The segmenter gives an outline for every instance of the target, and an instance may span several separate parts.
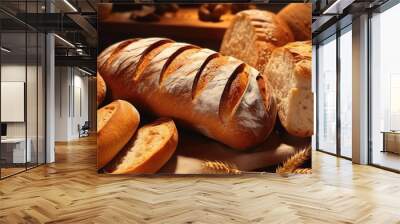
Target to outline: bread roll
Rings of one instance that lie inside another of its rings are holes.
[[[296,40],[299,41],[311,40],[312,38],[311,24],[312,24],[312,3],[291,3],[285,7],[278,13],[278,17],[286,22],[290,28],[293,33]]]
[[[99,73],[97,73],[97,79],[96,77],[97,83],[97,106],[99,106],[103,101],[106,95],[106,85],[103,79]]]
[[[103,107],[97,111],[97,165],[98,169],[102,168],[105,165],[120,151],[133,135],[137,128],[140,121],[139,113],[137,111],[129,102],[121,100],[117,100]]]
[[[246,10],[236,14],[230,25],[225,33],[221,47],[220,52],[225,55],[233,56],[243,61],[261,71],[263,70],[274,48],[285,45],[285,44],[294,40],[294,37],[286,23],[278,18],[274,13],[261,10],[253,9],[251,10]]]
[[[153,123],[141,127],[124,148],[105,168],[106,172],[114,174],[154,174],[169,160],[175,151],[178,143],[178,133],[174,122],[170,119],[164,119],[160,119]]]
[[[264,76],[267,78],[274,90],[274,94],[278,104],[278,112],[279,118],[282,124],[289,133],[295,136],[306,137],[313,135],[313,94],[311,91],[311,84],[312,48],[311,41],[305,41],[303,42],[293,42],[274,50],[272,54],[269,62],[264,71]]]
[[[257,70],[232,57],[223,56],[211,50],[184,43],[178,43],[162,38],[149,38],[137,40],[127,40],[111,46],[98,56],[98,70],[105,80],[113,98],[129,100],[141,108],[161,117],[169,117],[182,124],[192,127],[207,136],[238,150],[248,149],[260,143],[267,138],[274,126],[276,115],[276,105],[270,88],[267,83]]]

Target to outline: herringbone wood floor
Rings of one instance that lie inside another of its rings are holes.
[[[374,223],[400,223],[400,175],[366,166],[352,165],[349,161],[333,157],[322,153],[314,152],[313,157],[314,174],[293,176],[286,178],[273,175],[263,175],[231,177],[139,177],[97,175],[95,169],[95,143],[93,137],[81,141],[57,145],[57,163],[37,168],[16,176],[0,181],[0,223],[175,223]]]

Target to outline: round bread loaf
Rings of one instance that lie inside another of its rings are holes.
[[[312,3],[291,3],[285,7],[278,13],[278,17],[286,22],[290,28],[293,33],[296,40],[299,41],[311,40],[312,38],[311,24],[312,24]]]
[[[106,85],[103,79],[99,73],[97,73],[97,79],[96,77],[97,83],[97,106],[99,106],[103,101],[106,95]]]
[[[242,11],[236,14],[230,25],[225,33],[221,47],[220,52],[224,55],[232,56],[241,60],[261,71],[263,70],[274,48],[285,45],[285,44],[294,40],[293,35],[285,22],[277,17],[274,13],[266,11],[254,9]]]
[[[311,41],[304,41],[302,42],[293,42],[274,50],[272,54],[269,62],[264,71],[264,75],[274,88],[274,94],[278,104],[278,112],[279,118],[282,124],[287,131],[294,136],[305,137],[311,136],[313,133],[313,93],[311,92],[312,52],[312,48]]]
[[[128,40],[112,45],[99,55],[98,62],[98,70],[103,77],[111,94],[114,99],[125,99],[133,103],[141,109],[148,111],[160,117],[170,117],[175,121],[192,128],[209,137],[238,150],[248,149],[264,141],[272,131],[276,118],[276,105],[270,88],[268,84],[256,69],[235,58],[224,56],[214,51],[185,43],[177,43],[165,38],[148,38],[139,40],[135,39]]]
[[[101,108],[97,112],[97,165],[98,169],[102,168],[110,161],[111,161],[130,139],[135,132],[139,124],[140,120],[139,114],[135,108],[129,102],[121,100],[117,100]]]
[[[150,124],[141,127],[124,148],[105,168],[106,172],[114,174],[154,174],[169,160],[175,151],[178,143],[178,133],[174,122],[170,119],[162,118]]]

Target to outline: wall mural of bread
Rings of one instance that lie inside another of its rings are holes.
[[[110,14],[99,21],[100,51],[97,62],[98,147],[97,156],[99,172],[109,174],[238,174],[253,172],[310,173],[311,164],[310,149],[313,124],[313,95],[311,91],[311,41],[295,42],[297,35],[290,22],[277,13],[285,8],[286,4],[278,5],[254,4],[241,10],[234,4],[180,5],[164,5],[163,9],[174,8],[160,12],[160,5],[136,5],[128,9],[100,3],[99,7],[112,8]],[[205,20],[198,12],[204,9],[224,8],[215,20]]]
[[[294,40],[292,32],[286,22],[278,17],[272,12],[256,9],[251,9],[242,11],[236,14],[230,25],[224,35],[224,36],[220,51],[222,54],[232,56],[242,60],[260,71],[262,71],[274,49]]]

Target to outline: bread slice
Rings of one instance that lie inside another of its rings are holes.
[[[254,9],[250,10],[246,10],[236,14],[230,25],[225,33],[221,47],[220,52],[224,55],[232,56],[241,60],[252,66],[261,72],[267,63],[270,56],[274,48],[282,46],[289,42],[294,41],[294,37],[286,23],[277,17],[274,13],[261,10]]]
[[[117,100],[103,107],[97,111],[97,168],[99,169],[103,167],[110,161],[111,161],[130,139],[134,134],[138,126],[140,121],[140,117],[138,112],[135,107],[126,101],[121,100]]]
[[[295,136],[305,137],[313,135],[313,94],[311,91],[297,88],[293,88],[289,90],[288,97],[284,99],[279,106],[278,113],[280,120],[282,124],[289,133]]]
[[[97,102],[97,106],[99,106],[103,101],[106,95],[106,85],[103,79],[99,73],[97,73]]]
[[[278,104],[278,115],[282,124],[288,132],[289,134],[300,137],[307,137],[312,135],[313,131],[313,94],[311,91],[311,65],[312,46],[310,41],[305,41],[301,42],[293,42],[274,50],[269,62],[264,71],[263,75],[273,87],[274,95]]]
[[[284,8],[278,13],[278,17],[286,22],[290,28],[293,33],[296,40],[298,41],[311,40],[312,36],[311,28],[312,20],[312,3],[291,3]]]
[[[130,141],[111,163],[106,166],[105,171],[114,174],[152,174],[157,172],[171,157],[175,151],[178,141],[178,132],[172,119],[162,118],[152,123],[141,127]]]

